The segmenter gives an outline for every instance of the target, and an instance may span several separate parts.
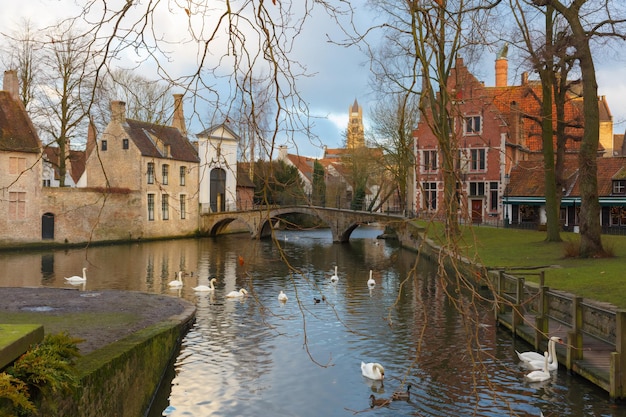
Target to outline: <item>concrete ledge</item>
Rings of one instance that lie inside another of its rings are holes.
[[[14,361],[29,349],[31,345],[41,342],[44,337],[44,330],[42,325],[38,324],[0,324],[0,369],[2,369]]]

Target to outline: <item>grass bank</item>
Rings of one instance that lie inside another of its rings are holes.
[[[501,268],[512,269],[522,267],[542,267],[545,272],[545,286],[565,291],[587,298],[610,303],[622,309],[626,309],[626,286],[624,282],[626,278],[626,237],[622,236],[602,235],[603,246],[613,252],[615,256],[611,258],[595,259],[581,259],[566,257],[568,246],[576,246],[580,239],[578,234],[564,232],[560,234],[564,242],[554,243],[545,242],[545,232],[526,230],[470,226],[463,226],[462,237],[459,248],[465,256],[490,268]],[[436,242],[441,242],[443,234],[441,223],[419,223],[426,228],[428,236]],[[529,276],[526,280],[537,281],[538,277]]]

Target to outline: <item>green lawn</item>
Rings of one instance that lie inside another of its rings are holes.
[[[562,243],[544,243],[546,232],[500,228],[468,226],[463,228],[463,236],[461,249],[465,255],[490,268],[502,267],[506,268],[543,266],[545,273],[545,285],[555,289],[567,291],[583,297],[611,303],[620,308],[626,309],[626,237],[620,236],[602,235],[603,246],[614,252],[614,258],[592,259],[565,258],[566,245],[579,242],[579,235],[572,233],[561,233]],[[420,222],[420,225],[426,227],[430,238],[436,241],[441,241],[441,224],[427,224]],[[527,276],[528,281],[538,281],[538,276]]]

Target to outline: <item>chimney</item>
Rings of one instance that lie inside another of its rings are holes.
[[[3,86],[3,90],[9,92],[12,98],[19,101],[20,100],[19,95],[19,87],[17,75],[17,70],[8,70],[4,72]]]
[[[279,149],[278,160],[281,160],[286,161],[288,152],[288,149],[286,145],[279,145]]]
[[[528,83],[528,72],[523,72],[521,76],[521,84],[523,85],[527,85]]]
[[[183,136],[186,136],[187,134],[185,123],[183,107],[183,94],[173,94],[174,102],[174,111],[172,123],[172,127],[176,128],[180,131]]]
[[[508,62],[507,58],[497,58],[495,64],[495,87],[506,87],[508,84]]]
[[[125,107],[125,102],[121,101],[111,101],[111,121],[123,124],[126,122]]]
[[[86,158],[88,158],[96,146],[96,136],[97,136],[95,124],[94,124],[92,119],[90,116],[87,134],[87,141],[86,145],[85,154]]]

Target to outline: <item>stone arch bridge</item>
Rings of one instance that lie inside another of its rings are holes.
[[[284,215],[295,213],[305,214],[319,218],[323,222],[331,228],[333,242],[347,242],[353,230],[360,225],[376,222],[394,228],[404,223],[406,219],[402,216],[377,213],[310,206],[281,206],[261,208],[250,211],[239,211],[212,213],[201,215],[199,228],[201,233],[210,236],[215,236],[224,231],[229,224],[236,220],[245,224],[250,232],[252,238],[263,238],[271,236],[271,227]]]

